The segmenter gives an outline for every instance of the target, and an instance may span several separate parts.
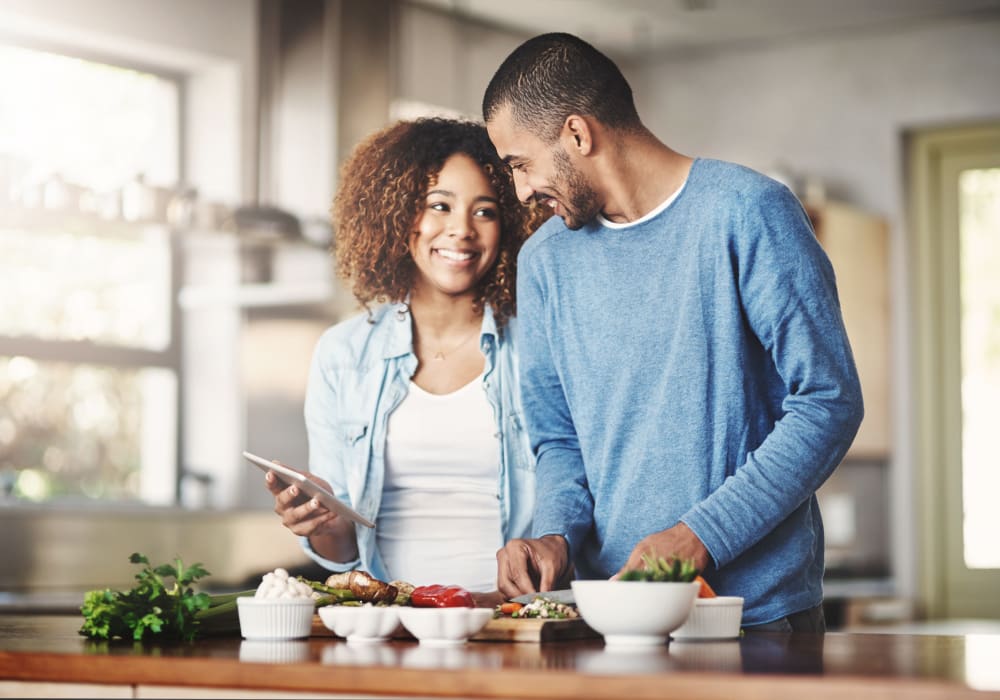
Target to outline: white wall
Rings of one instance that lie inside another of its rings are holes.
[[[189,181],[198,187],[202,198],[232,204],[254,198],[256,190],[258,70],[257,65],[257,3],[250,0],[170,0],[5,0],[0,6],[0,39],[7,38],[57,50],[84,51],[98,59],[123,61],[180,74],[188,80],[188,101],[185,117],[188,136],[185,153]]]
[[[890,224],[892,302],[894,306],[892,408],[895,420],[893,458],[890,473],[892,548],[900,593],[912,596],[916,585],[916,517],[913,510],[915,478],[912,433],[908,308],[905,158],[904,133],[909,129],[1000,119],[1000,17],[984,21],[956,20],[889,31],[835,35],[761,47],[690,55],[653,57],[637,68],[633,84],[643,121],[668,144],[686,154],[722,158],[767,171],[780,163],[796,174],[822,177],[830,195],[885,216]]]
[[[397,48],[394,59],[396,80],[394,92],[396,98],[450,109],[472,119],[481,119],[482,96],[489,81],[506,56],[528,37],[515,33],[478,24],[419,6],[403,3],[398,7]]]

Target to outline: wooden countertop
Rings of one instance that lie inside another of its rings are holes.
[[[263,690],[336,694],[476,698],[628,699],[779,698],[811,699],[872,697],[943,698],[1000,698],[1000,635],[924,635],[828,633],[824,635],[749,634],[736,641],[677,641],[649,651],[607,651],[600,639],[545,643],[470,642],[460,647],[436,648],[409,641],[359,646],[331,637],[315,636],[303,641],[253,642],[236,638],[216,638],[187,643],[94,642],[78,635],[80,616],[0,615],[0,682],[18,681]]]

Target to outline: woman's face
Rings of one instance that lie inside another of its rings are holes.
[[[431,183],[425,198],[425,203],[409,241],[410,251],[418,271],[414,286],[415,294],[438,293],[454,296],[471,294],[477,284],[492,267],[497,257],[500,245],[501,227],[497,195],[480,165],[466,154],[455,154],[448,159]]]

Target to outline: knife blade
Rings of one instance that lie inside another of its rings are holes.
[[[572,589],[562,589],[550,591],[523,594],[510,599],[511,601],[523,604],[527,604],[531,602],[537,597],[543,597],[558,603],[570,605],[575,605],[575,600]]]

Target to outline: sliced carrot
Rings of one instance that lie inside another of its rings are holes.
[[[500,609],[500,613],[509,615],[519,611],[524,607],[523,604],[515,602],[506,602],[501,604]]]
[[[699,582],[701,587],[699,591],[698,598],[709,598],[716,597],[716,594],[707,582],[702,576],[699,575],[694,579]]]

